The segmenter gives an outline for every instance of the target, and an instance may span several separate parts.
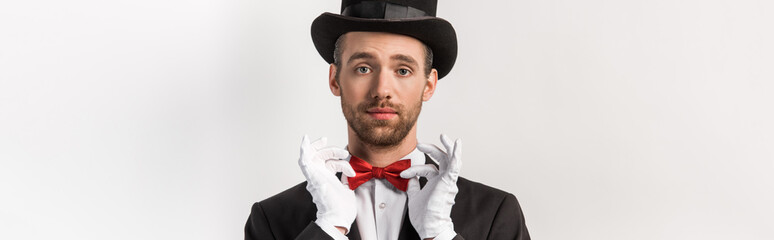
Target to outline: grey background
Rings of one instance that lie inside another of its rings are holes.
[[[773,2],[744,0],[550,1],[440,1],[438,15],[453,23],[459,35],[459,59],[451,75],[440,81],[435,97],[425,104],[419,123],[419,140],[437,144],[440,132],[464,140],[463,176],[516,194],[522,205],[534,239],[774,239],[774,124],[774,91]],[[308,32],[312,20],[324,11],[339,12],[339,0],[311,1],[166,1],[49,1],[0,1],[0,239],[193,239],[239,239],[251,205],[304,180],[296,164],[301,135],[327,136],[333,146],[346,144],[346,127],[337,98],[331,95],[326,84],[328,67],[315,51]]]

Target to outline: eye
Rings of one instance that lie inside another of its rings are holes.
[[[400,69],[396,72],[400,75],[403,76],[408,76],[411,72],[410,70],[406,69]]]
[[[365,74],[370,73],[370,68],[366,67],[359,67],[356,69],[358,73]]]

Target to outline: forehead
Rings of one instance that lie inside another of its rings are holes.
[[[398,34],[379,32],[349,32],[342,36],[345,37],[342,52],[343,57],[346,61],[353,53],[364,52],[371,53],[376,55],[380,58],[387,58],[396,55],[405,55],[410,56],[418,60],[423,58],[424,54],[424,46],[422,42],[412,37]]]

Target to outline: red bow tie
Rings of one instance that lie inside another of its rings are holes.
[[[356,173],[356,177],[348,177],[349,188],[353,190],[359,186],[373,178],[381,179],[385,179],[398,189],[402,191],[406,191],[409,179],[400,178],[400,173],[411,166],[410,160],[406,159],[395,162],[383,168],[373,167],[370,164],[363,160],[352,155],[349,162],[353,169]]]

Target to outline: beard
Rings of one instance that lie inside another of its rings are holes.
[[[345,103],[345,97],[342,93],[341,98],[342,109],[348,124],[361,141],[368,145],[379,147],[389,147],[396,146],[406,137],[417,121],[422,106],[421,95],[415,105],[407,107],[399,104],[394,104],[386,100],[371,99],[356,106]],[[381,107],[379,108],[389,107],[393,109],[397,112],[397,116],[391,119],[385,120],[374,119],[368,115],[367,110],[375,107]]]

